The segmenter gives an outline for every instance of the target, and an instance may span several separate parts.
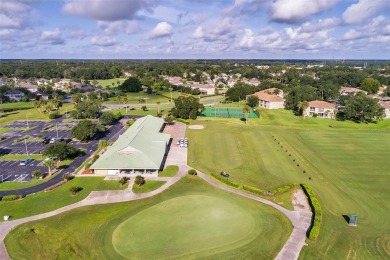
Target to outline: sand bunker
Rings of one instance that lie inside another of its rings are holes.
[[[204,129],[204,126],[202,125],[191,125],[190,124],[189,129],[194,129],[199,130],[200,129]]]

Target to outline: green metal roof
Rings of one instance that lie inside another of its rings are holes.
[[[118,140],[112,145],[108,147],[106,151],[90,168],[93,169],[159,169],[165,153],[167,144],[169,143],[170,135],[159,132],[164,123],[163,119],[148,115],[137,120],[135,122],[126,132],[119,136]]]

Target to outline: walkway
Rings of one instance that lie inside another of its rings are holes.
[[[4,243],[4,239],[10,230],[21,224],[36,220],[42,219],[57,215],[70,210],[86,206],[123,202],[142,199],[154,196],[164,191],[177,182],[183,177],[187,175],[188,170],[191,169],[187,164],[187,149],[178,147],[172,146],[165,165],[179,165],[179,173],[174,177],[158,177],[153,179],[163,180],[167,182],[156,190],[146,193],[136,194],[131,191],[132,184],[134,180],[132,180],[127,189],[118,191],[96,191],[92,192],[83,200],[77,203],[66,206],[53,211],[21,219],[4,222],[0,222],[0,260],[10,259],[6,250]],[[302,248],[305,244],[306,234],[311,222],[311,218],[312,214],[304,193],[300,190],[294,194],[294,198],[293,203],[294,207],[294,211],[288,210],[270,201],[242,191],[234,189],[223,184],[203,173],[198,171],[198,176],[210,184],[215,187],[262,203],[271,206],[288,217],[293,226],[293,231],[288,240],[276,257],[277,260],[284,260],[297,259]],[[185,129],[185,125],[179,123],[177,127]]]

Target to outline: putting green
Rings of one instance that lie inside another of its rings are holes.
[[[248,211],[223,199],[211,196],[197,195],[189,195],[170,199],[155,205],[131,217],[122,223],[114,230],[112,238],[113,245],[116,251],[125,258],[158,258],[163,255],[167,257],[182,257],[194,254],[198,256],[203,254],[208,255],[211,249],[214,253],[227,251],[243,246],[256,238],[261,231]]]

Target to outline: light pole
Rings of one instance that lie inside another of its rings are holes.
[[[28,155],[28,152],[27,143],[26,139],[24,139],[25,143],[26,153],[28,158],[29,153]]]
[[[28,114],[26,114],[27,128],[29,128]]]
[[[58,137],[58,133],[57,122],[56,124],[56,129],[57,139]]]

